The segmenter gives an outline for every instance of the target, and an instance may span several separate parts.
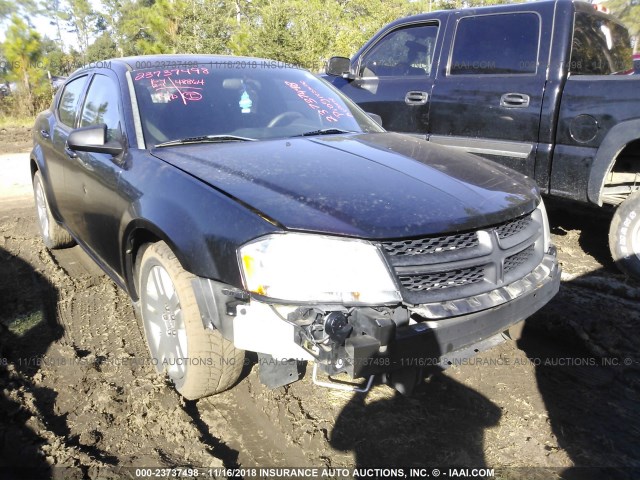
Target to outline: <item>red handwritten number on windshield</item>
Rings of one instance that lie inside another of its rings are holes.
[[[180,99],[185,106],[189,102],[202,100],[203,96],[201,92],[205,83],[204,78],[185,78],[185,76],[198,75],[208,75],[210,71],[206,68],[194,68],[187,69],[178,69],[138,72],[134,78],[135,81],[146,80],[150,80],[150,85],[154,92],[164,91],[169,95],[168,100],[171,101]]]
[[[198,68],[194,67],[189,69],[176,69],[166,70],[148,71],[138,72],[134,78],[135,82],[144,79],[148,79],[166,77],[178,77],[186,75],[208,75],[210,71],[206,68]]]

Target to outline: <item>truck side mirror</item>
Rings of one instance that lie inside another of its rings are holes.
[[[353,74],[350,71],[350,59],[345,57],[335,56],[329,59],[326,67],[325,72],[329,75],[335,76],[339,76],[350,80],[355,78]]]

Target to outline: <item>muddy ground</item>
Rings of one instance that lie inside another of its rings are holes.
[[[0,478],[136,478],[134,467],[348,467],[487,467],[497,469],[498,478],[582,479],[640,478],[640,286],[617,272],[607,251],[607,216],[579,215],[560,205],[549,206],[554,238],[564,269],[561,291],[552,302],[527,322],[521,341],[504,343],[472,360],[431,377],[410,399],[381,384],[365,395],[328,390],[312,385],[309,372],[301,382],[270,391],[259,383],[255,358],[250,356],[239,384],[225,393],[195,402],[184,402],[150,364],[147,351],[127,296],[77,248],[49,252],[38,237],[32,198],[23,192],[0,200]],[[22,141],[13,135],[6,146],[0,132],[0,153],[7,153]]]
[[[33,144],[31,134],[31,128],[22,126],[5,126],[0,128],[0,154],[6,153],[29,152]]]

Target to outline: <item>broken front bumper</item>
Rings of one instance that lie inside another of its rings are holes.
[[[536,270],[522,280],[493,292],[495,301],[501,302],[496,306],[475,312],[438,320],[428,320],[396,329],[396,339],[390,347],[391,364],[400,367],[412,366],[423,367],[432,365],[445,368],[459,358],[464,358],[495,345],[491,339],[532,315],[552,299],[559,290],[561,272],[555,255],[545,255],[543,261]],[[371,374],[373,370],[368,369],[358,372],[362,375]]]
[[[440,303],[377,308],[322,305],[308,307],[314,313],[303,321],[288,315],[295,307],[268,304],[258,300],[243,297],[245,293],[222,287],[211,280],[199,279],[194,285],[205,328],[216,328],[238,348],[265,354],[277,359],[313,360],[320,370],[330,375],[345,372],[355,378],[407,368],[445,367],[459,358],[466,358],[496,344],[496,339],[511,326],[529,317],[542,307],[558,292],[560,281],[560,268],[553,248],[535,269],[523,278],[481,295]],[[322,319],[338,311],[348,318],[354,329],[347,338],[340,341],[311,345],[305,332],[313,320],[322,326]]]

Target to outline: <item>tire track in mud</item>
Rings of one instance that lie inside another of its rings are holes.
[[[208,425],[225,425],[232,435],[227,435],[229,446],[240,452],[237,461],[239,466],[247,467],[280,465],[301,466],[309,466],[309,456],[284,433],[279,424],[275,422],[259,407],[260,403],[253,397],[248,387],[250,380],[246,379],[225,394],[212,397],[199,401],[199,407],[201,418]]]

